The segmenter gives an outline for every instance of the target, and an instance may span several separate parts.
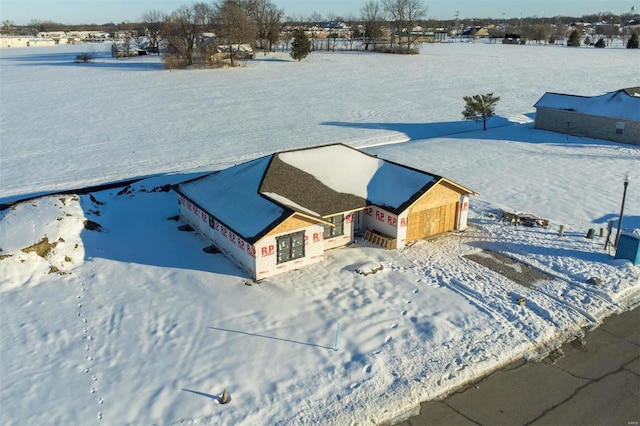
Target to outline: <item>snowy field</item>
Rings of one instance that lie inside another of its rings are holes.
[[[38,195],[141,177],[147,178],[126,188],[48,196],[23,202],[0,212],[0,424],[246,424],[374,424],[390,422],[417,408],[420,401],[436,398],[521,356],[538,359],[560,342],[599,324],[603,318],[640,305],[640,268],[603,251],[604,238],[585,239],[587,229],[603,227],[619,213],[624,172],[631,171],[623,228],[640,227],[640,147],[534,130],[534,104],[546,91],[592,95],[640,85],[640,52],[631,50],[471,44],[425,45],[419,57],[352,53],[314,53],[301,63],[292,62],[285,53],[260,57],[237,69],[166,71],[156,57],[114,60],[98,45],[94,64],[74,64],[75,55],[91,46],[67,46],[0,50],[0,204]],[[176,195],[160,190],[166,185],[276,151],[341,141],[379,156],[447,177],[481,194],[472,200],[469,231],[418,243],[401,251],[388,251],[360,242],[352,247],[329,251],[321,263],[254,284],[224,256],[201,251],[208,244],[195,234],[178,231]],[[522,261],[504,267],[521,270],[526,263],[548,277],[524,287],[462,255],[488,256],[487,249]],[[460,121],[464,95],[491,92],[502,98],[486,132],[477,123]],[[495,218],[500,208],[531,213],[551,220],[549,229],[508,226]],[[380,266],[383,271],[364,276],[355,271]],[[557,237],[558,225],[565,225],[565,237]],[[231,402],[219,404],[225,388]],[[587,283],[588,278],[600,278],[600,286]],[[337,324],[342,330],[335,349]]]

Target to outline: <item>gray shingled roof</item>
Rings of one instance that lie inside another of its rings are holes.
[[[363,198],[350,194],[336,192],[308,173],[282,161],[276,153],[273,157],[258,191],[263,194],[268,193],[277,194],[323,217],[338,213],[360,209],[366,207],[367,201]],[[296,211],[295,205],[290,206]]]

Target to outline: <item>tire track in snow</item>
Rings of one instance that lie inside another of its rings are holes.
[[[419,277],[421,281],[450,289],[461,296],[480,311],[486,314],[495,321],[533,345],[537,345],[536,336],[541,335],[543,330],[533,324],[526,324],[519,319],[519,314],[506,302],[501,301],[505,294],[513,293],[512,289],[502,284],[501,280],[508,280],[499,274],[491,275],[491,285],[482,285],[483,290],[490,290],[490,294],[485,294],[467,284],[487,276],[487,271],[479,265],[460,257],[458,253],[450,249],[445,239],[441,245],[436,241],[430,242],[437,245],[437,255],[433,254],[431,249],[422,253],[417,257],[412,255],[412,250],[403,251],[402,255],[409,261],[412,266],[408,268]],[[537,335],[534,335],[521,328],[525,326],[529,327]],[[541,316],[544,323],[549,323],[548,318]]]

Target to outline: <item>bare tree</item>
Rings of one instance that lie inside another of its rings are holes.
[[[159,46],[165,24],[168,17],[164,12],[157,10],[149,10],[142,15],[142,23],[145,28],[145,32],[150,44],[149,50],[160,55],[160,50]]]
[[[14,30],[15,24],[13,21],[6,19],[4,20],[3,20],[0,26],[0,33],[3,34],[12,34]]]
[[[348,28],[348,37],[347,42],[349,51],[353,50],[354,35],[358,33],[358,22],[353,14],[349,13],[345,19],[346,24]]]
[[[370,0],[362,7],[360,12],[364,27],[364,40],[365,50],[369,50],[369,45],[373,43],[373,49],[375,50],[377,40],[381,39],[383,34],[383,29],[386,18],[384,9],[383,8],[378,1]]]
[[[217,35],[225,40],[229,50],[229,55],[232,67],[235,63],[235,54],[234,45],[245,44],[254,44],[257,31],[256,23],[250,18],[241,1],[237,0],[221,0],[215,6],[215,10]]]
[[[194,64],[194,53],[201,39],[201,35],[211,24],[211,10],[210,6],[204,3],[196,3],[191,5],[183,5],[171,14],[165,23],[165,32],[167,40],[167,58],[171,63],[170,68],[177,60],[177,65],[183,65],[188,66]]]
[[[398,50],[402,53],[402,41],[406,39],[406,49],[405,53],[411,53],[413,45],[417,42],[418,34],[414,35],[412,31],[419,21],[423,20],[427,17],[428,8],[422,4],[422,0],[382,0],[383,7],[393,22],[395,28],[395,32],[398,38]]]
[[[521,36],[529,40],[537,41],[536,43],[544,42],[550,38],[551,34],[551,27],[547,24],[536,24],[523,27],[521,31]]]
[[[31,19],[28,24],[28,31],[30,35],[36,36],[39,32],[43,31],[43,21],[42,21],[38,19]]]
[[[273,50],[273,46],[277,43],[282,25],[282,20],[285,13],[268,0],[247,0],[245,5],[246,11],[255,24],[257,33],[257,40],[259,47],[265,52]]]

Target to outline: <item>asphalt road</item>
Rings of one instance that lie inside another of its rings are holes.
[[[637,309],[607,318],[601,326],[587,334],[582,342],[575,341],[564,345],[561,352],[565,356],[551,356],[541,362],[518,361],[500,370],[441,401],[426,402],[421,405],[420,414],[397,425],[402,426],[449,425],[616,425],[627,426],[640,424],[640,308]]]

